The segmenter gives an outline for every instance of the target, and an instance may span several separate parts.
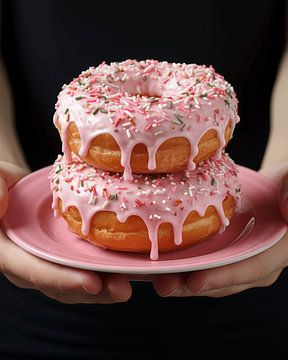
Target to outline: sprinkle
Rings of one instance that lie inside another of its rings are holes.
[[[231,90],[227,88],[226,91],[227,95],[232,99],[233,98]]]
[[[67,108],[65,111],[65,115],[68,113],[69,109]]]
[[[102,209],[106,209],[107,208],[109,204],[109,200],[108,199],[106,200],[105,201],[102,206]]]
[[[127,208],[126,204],[123,202],[122,202],[120,206],[122,208],[126,210]]]
[[[131,133],[129,129],[126,129],[126,134],[128,138],[131,138]]]
[[[122,120],[123,119],[119,117],[118,119],[117,117],[117,121],[116,119],[114,126],[117,127]]]
[[[182,123],[182,121],[179,121],[178,117],[177,119],[173,119],[172,122],[173,123],[179,125],[183,124]]]
[[[163,132],[162,130],[159,130],[155,132],[154,135],[157,136],[164,133]]]
[[[93,115],[96,115],[98,113],[99,109],[100,108],[96,108],[93,112]]]
[[[60,164],[59,165],[58,163],[57,168],[55,172],[57,174],[58,174],[63,170]]]
[[[116,192],[115,194],[114,194],[110,196],[110,200],[118,200],[118,196]]]
[[[104,195],[105,198],[108,199],[110,198],[110,196],[106,188],[103,188],[102,193],[102,197]]]
[[[138,199],[135,200],[136,207],[140,208],[146,204]]]
[[[122,126],[125,127],[132,125],[131,124],[130,120],[129,122],[123,123]]]
[[[74,99],[79,100],[83,99],[83,96],[79,96]]]
[[[183,122],[183,121],[180,115],[179,114],[175,114],[176,117],[180,123],[181,125]]]

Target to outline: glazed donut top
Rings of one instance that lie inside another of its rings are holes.
[[[59,155],[49,176],[53,198],[53,207],[57,216],[58,198],[62,200],[62,208],[65,212],[69,207],[74,206],[78,209],[82,219],[82,233],[86,236],[89,232],[91,219],[99,211],[113,211],[120,222],[125,222],[127,218],[133,215],[139,216],[146,224],[151,242],[151,252],[150,257],[154,260],[158,258],[157,236],[158,228],[161,223],[171,223],[173,227],[175,244],[181,244],[183,223],[190,212],[195,211],[203,217],[208,206],[214,206],[218,213],[222,224],[221,230],[225,229],[229,222],[224,213],[222,203],[228,194],[234,197],[236,211],[240,206],[240,187],[237,177],[237,169],[234,163],[227,155],[223,154],[219,160],[206,160],[197,165],[196,169],[175,174],[155,175],[135,175],[132,181],[124,180],[123,175],[118,173],[114,174],[98,169],[82,161],[72,154],[72,164],[67,164],[64,158]]]
[[[67,130],[70,123],[74,122],[79,130],[81,141],[80,156],[85,156],[89,150],[90,143],[98,135],[107,133],[112,135],[121,149],[121,164],[124,168],[124,179],[132,179],[130,164],[130,156],[135,145],[141,143],[146,145],[149,156],[148,169],[152,170],[156,168],[155,154],[160,145],[168,139],[176,137],[183,137],[188,139],[191,148],[190,157],[187,169],[192,170],[195,166],[193,161],[198,151],[197,143],[208,129],[215,129],[217,133],[220,144],[215,158],[220,158],[221,152],[225,144],[224,132],[230,120],[232,124],[232,132],[239,119],[237,112],[237,100],[232,86],[221,75],[217,74],[212,66],[208,67],[204,65],[172,63],[149,60],[141,61],[127,60],[122,62],[103,63],[97,67],[92,67],[83,72],[68,85],[64,85],[58,97],[54,119],[55,126],[62,132],[63,148],[67,161],[71,161],[71,155],[67,142]]]

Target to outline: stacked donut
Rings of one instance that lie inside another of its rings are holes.
[[[240,187],[237,177],[237,167],[224,151],[232,136],[235,125],[239,120],[235,93],[231,85],[211,67],[146,60],[142,61],[128,60],[119,63],[103,64],[84,71],[68,85],[64,85],[58,97],[54,119],[54,123],[61,135],[64,156],[58,157],[50,174],[54,213],[65,218],[71,230],[82,238],[106,249],[132,252],[149,253],[152,260],[156,260],[160,253],[185,248],[225,229],[240,203]]]

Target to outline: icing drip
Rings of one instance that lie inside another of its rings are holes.
[[[163,223],[169,223],[173,226],[175,244],[181,244],[183,223],[191,211],[195,211],[203,217],[208,206],[214,206],[219,216],[221,223],[221,232],[230,223],[225,215],[222,204],[227,195],[231,194],[236,202],[236,209],[240,208],[240,188],[237,177],[237,168],[228,155],[222,154],[220,159],[212,159],[199,163],[195,170],[175,174],[143,175],[134,175],[133,180],[129,181],[125,180],[122,175],[109,173],[96,168],[83,162],[73,154],[72,164],[67,164],[63,157],[59,156],[54,165],[49,177],[53,194],[53,210],[57,212],[59,198],[62,202],[62,207],[65,212],[69,207],[74,206],[78,209],[82,219],[82,231],[84,235],[88,234],[92,217],[99,211],[113,211],[120,222],[124,222],[132,215],[139,216],[146,225],[151,244],[150,258],[155,261],[158,257],[158,228]]]
[[[132,179],[130,163],[131,153],[135,145],[142,143],[147,147],[149,156],[148,163],[149,170],[154,170],[156,166],[156,153],[158,149],[165,141],[174,137],[183,137],[188,139],[191,149],[188,165],[189,170],[195,169],[195,165],[193,160],[198,152],[198,144],[204,133],[211,129],[216,131],[220,144],[215,156],[219,159],[225,143],[224,133],[227,126],[230,121],[233,130],[239,119],[237,112],[237,100],[232,86],[211,67],[163,62],[152,60],[141,61],[127,60],[120,63],[102,64],[97,67],[92,67],[82,73],[68,85],[64,86],[58,97],[54,119],[55,125],[62,130],[63,151],[68,161],[72,161],[67,139],[67,132],[69,125],[73,122],[78,128],[81,140],[79,155],[84,156],[88,153],[91,142],[100,134],[109,134],[113,136],[121,151],[121,164],[124,168],[124,180]]]

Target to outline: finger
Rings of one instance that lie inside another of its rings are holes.
[[[109,274],[105,277],[104,288],[108,290],[106,291],[111,295],[113,299],[123,302],[126,301],[131,297],[132,293],[132,288],[128,278],[128,276],[121,274]]]
[[[228,296],[236,294],[252,288],[263,287],[268,287],[274,284],[275,282],[278,278],[281,273],[281,270],[268,275],[268,276],[253,283],[244,284],[238,285],[234,285],[221,288],[218,289],[204,290],[194,293],[191,292],[190,289],[186,288],[186,292],[183,290],[181,296],[204,296],[217,298],[220,297]],[[174,294],[175,297],[178,294]]]
[[[202,289],[214,289],[223,288],[229,286],[247,284],[252,284],[264,278],[270,274],[287,266],[288,256],[288,236],[286,235],[276,244],[267,250],[257,255],[245,260],[232,264],[223,266],[216,268],[198,271],[189,274],[187,280],[187,285],[193,293]]]
[[[52,288],[46,289],[42,289],[42,293],[51,298],[60,302],[68,304],[74,304],[81,303],[92,304],[96,303],[101,304],[109,304],[128,301],[127,300],[131,297],[132,289],[128,280],[125,276],[114,274],[112,274],[103,279],[104,284],[101,292],[95,293],[88,289],[84,286],[66,290],[60,285],[58,289]],[[24,280],[11,275],[4,274],[5,277],[12,283],[18,287],[27,289],[31,289],[31,283]]]
[[[251,283],[247,284],[235,285],[227,286],[222,288],[214,289],[203,289],[196,292],[192,292],[188,287],[183,286],[175,291],[170,296],[177,297],[188,297],[195,296],[199,297],[201,296],[212,297],[216,298],[221,297],[233,295],[244,291],[252,288],[261,287],[267,287],[272,285],[278,278],[281,272],[282,271],[277,271],[274,273],[270,274],[266,277],[252,284]]]
[[[26,284],[27,287],[38,289],[44,292],[45,291],[66,292],[76,290],[81,290],[85,292],[89,291],[96,294],[101,292],[103,285],[99,275],[90,271],[70,268],[49,262],[36,257],[24,251],[3,235],[0,234],[0,271],[15,278],[21,279],[22,285]]]
[[[9,240],[1,238],[2,248],[2,272],[4,272],[7,278],[17,286],[24,288],[30,288],[37,289],[46,294],[50,294],[50,297],[64,300],[69,303],[78,303],[83,294],[83,301],[87,302],[87,294],[89,302],[105,303],[120,302],[126,301],[131,297],[132,289],[127,276],[120,274],[110,274],[106,275],[88,271],[61,266],[38,258],[24,251]],[[3,249],[3,242],[7,243],[5,251]]]
[[[181,274],[163,274],[155,276],[153,280],[153,285],[155,290],[158,294],[158,295],[163,297],[170,296],[174,293],[176,289],[179,289],[183,287],[186,287],[186,279],[187,275],[183,273],[179,273]]]
[[[19,179],[23,177],[29,173],[28,169],[25,169],[14,164],[6,162],[0,161],[0,178],[4,179],[5,182],[8,188],[12,187]]]

